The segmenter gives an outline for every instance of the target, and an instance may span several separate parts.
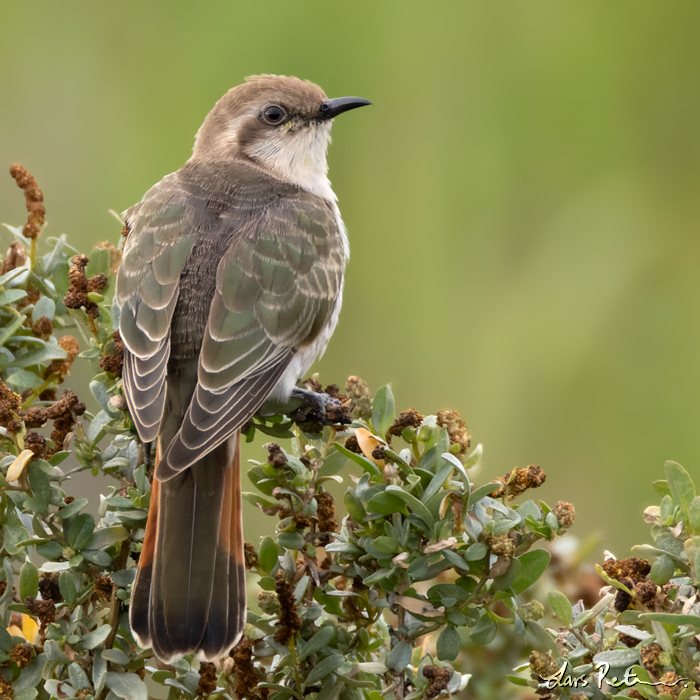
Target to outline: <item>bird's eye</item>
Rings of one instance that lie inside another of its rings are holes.
[[[282,107],[277,105],[268,105],[263,111],[261,115],[262,119],[267,123],[274,126],[278,126],[286,121],[288,114],[286,110]]]

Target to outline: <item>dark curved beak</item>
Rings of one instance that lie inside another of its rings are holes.
[[[372,103],[365,99],[357,97],[342,97],[328,100],[322,104],[317,118],[324,120],[332,119],[342,113],[363,106],[371,105]]]

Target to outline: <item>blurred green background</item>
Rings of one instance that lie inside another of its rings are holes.
[[[95,241],[119,239],[119,227],[106,210],[122,211],[138,200],[153,183],[188,159],[197,127],[218,98],[247,75],[262,72],[292,74],[318,82],[330,96],[361,95],[375,105],[337,120],[330,156],[331,176],[350,235],[352,252],[341,324],[319,368],[322,381],[342,383],[348,374],[360,374],[374,387],[392,381],[399,407],[431,412],[450,406],[463,412],[475,441],[485,445],[484,478],[535,462],[549,474],[541,498],[574,502],[579,516],[573,534],[599,533],[619,558],[648,535],[640,511],[656,499],[650,481],[662,477],[662,461],[674,458],[698,475],[700,396],[700,162],[699,5],[693,2],[516,0],[441,2],[206,2],[122,0],[118,3],[36,1],[2,4],[0,20],[0,167],[19,161],[31,170],[45,192],[50,234],[69,233],[73,244],[87,251]],[[0,220],[16,224],[24,220],[23,198],[8,175],[0,177]]]

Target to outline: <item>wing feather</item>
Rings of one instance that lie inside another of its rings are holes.
[[[125,218],[130,229],[116,283],[115,303],[119,310],[119,328],[121,337],[128,351],[124,375],[127,402],[141,440],[151,443],[157,436],[165,405],[167,366],[170,355],[170,325],[178,299],[179,279],[196,237],[186,205],[186,193],[182,191],[177,176],[173,174],[165,178],[151,189],[140,203],[125,213]]]
[[[264,210],[252,224],[241,226],[241,234],[233,238],[217,269],[215,290],[199,355],[197,384],[179,430],[163,454],[158,467],[158,478],[166,480],[191,466],[242,427],[261,406],[280,380],[297,352],[313,343],[328,323],[342,287],[342,277],[345,260],[342,234],[332,211],[324,201],[303,192],[296,200],[283,201],[275,207]],[[236,226],[235,218],[229,211],[221,225]]]

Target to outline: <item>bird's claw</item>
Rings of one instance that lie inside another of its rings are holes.
[[[346,407],[337,399],[326,393],[312,391],[296,386],[292,393],[292,398],[302,400],[303,404],[294,414],[293,419],[305,432],[314,433],[320,433],[324,426],[335,424],[349,424],[352,420]]]

